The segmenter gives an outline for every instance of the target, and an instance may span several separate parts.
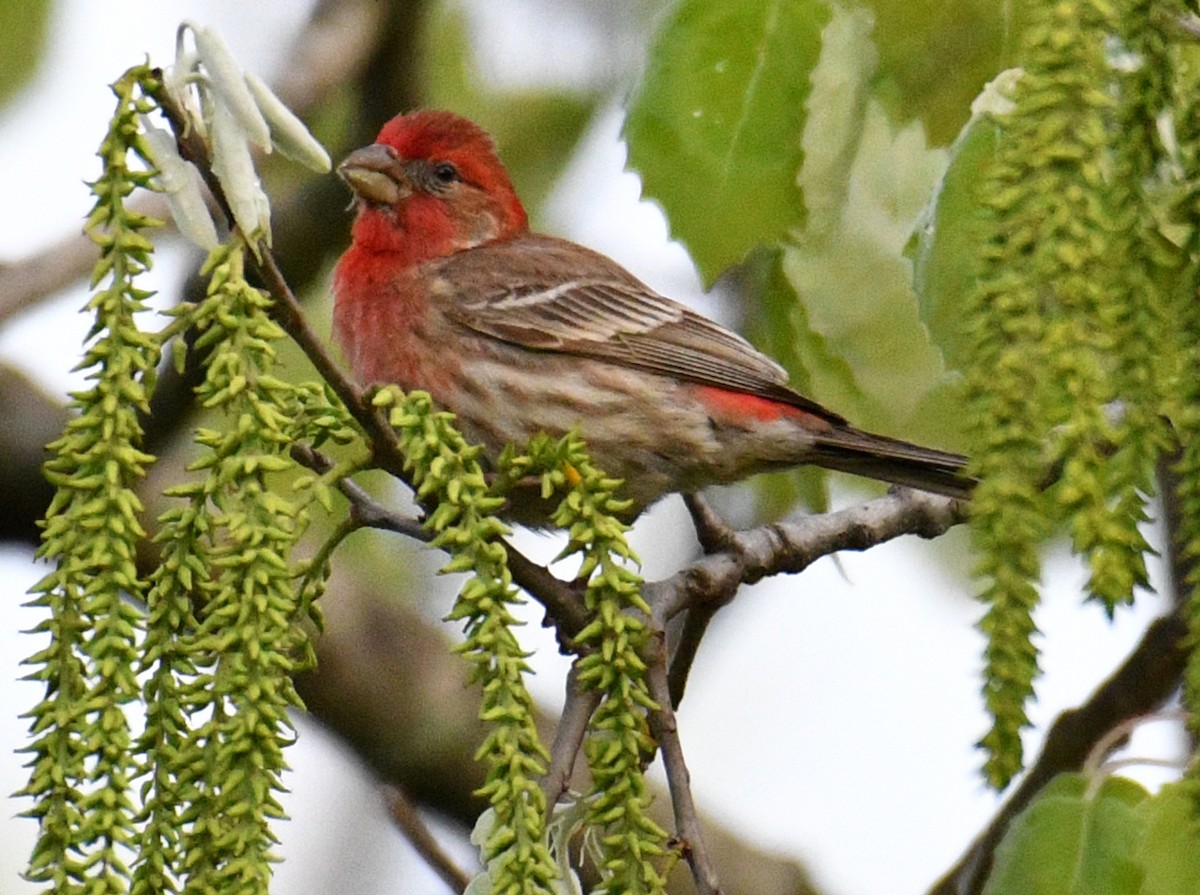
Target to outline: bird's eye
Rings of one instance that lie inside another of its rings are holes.
[[[433,169],[433,174],[440,185],[449,185],[458,179],[458,172],[455,166],[448,162],[440,162]]]

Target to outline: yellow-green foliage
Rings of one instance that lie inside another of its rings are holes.
[[[104,284],[87,305],[95,318],[83,364],[95,384],[73,396],[74,416],[45,470],[58,491],[47,513],[40,556],[55,566],[35,589],[48,617],[37,628],[51,643],[27,661],[46,686],[46,698],[30,711],[34,735],[28,794],[41,829],[27,875],[55,892],[267,892],[284,762],[282,750],[294,737],[287,711],[298,704],[291,675],[311,660],[305,626],[316,620],[312,604],[323,583],[323,566],[291,561],[313,501],[328,504],[328,482],[308,477],[301,491],[289,485],[290,449],[298,440],[345,440],[353,434],[344,409],[321,385],[291,385],[272,374],[280,329],[270,318],[270,299],[245,281],[240,236],[215,251],[208,264],[209,296],[197,306],[181,306],[162,332],[142,332],[136,323],[148,294],[135,286],[135,277],[149,267],[152,247],[141,231],[156,224],[124,204],[133,189],[150,186],[156,173],[139,130],[138,115],[151,113],[157,82],[151,70],[138,66],[114,84],[119,106],[101,150],[103,173],[92,187],[97,200],[87,228],[101,250],[92,285]],[[188,328],[198,335],[192,348],[205,358],[205,379],[196,392],[201,405],[218,415],[223,427],[197,432],[200,456],[190,469],[197,477],[170,492],[185,503],[159,518],[160,561],[147,582],[137,565],[148,554],[135,490],[152,459],[139,448],[162,346]],[[140,700],[145,706],[145,728],[135,739],[127,710]],[[143,169],[130,168],[130,152],[140,157]]]
[[[495,514],[505,502],[490,491],[478,459],[480,447],[469,445],[454,428],[452,414],[435,410],[428,394],[417,391],[406,396],[387,388],[376,395],[376,405],[390,407],[390,421],[397,431],[418,497],[431,509],[425,525],[434,535],[433,544],[446,550],[452,557],[442,572],[471,572],[448,618],[465,622],[465,639],[458,649],[472,664],[472,680],[482,687],[481,719],[489,724],[489,732],[476,757],[487,767],[487,778],[479,793],[491,802],[496,819],[484,848],[492,892],[507,895],[547,893],[559,873],[545,838],[546,800],[537,780],[545,773],[546,752],[538,736],[532,699],[524,683],[528,658],[513,633],[517,623],[509,607],[520,600],[511,580],[503,538],[510,530]]]
[[[267,891],[274,840],[269,823],[283,814],[277,799],[285,764],[281,749],[292,739],[288,708],[300,705],[290,677],[304,664],[304,606],[299,598],[289,557],[308,520],[302,502],[289,498],[276,477],[291,470],[293,387],[270,374],[281,329],[268,317],[269,299],[243,279],[243,249],[236,243],[209,258],[209,298],[188,313],[189,322],[200,334],[194,349],[208,353],[205,379],[196,392],[202,406],[220,411],[225,428],[199,431],[196,439],[205,450],[190,468],[201,476],[170,493],[189,501],[186,508],[166,514],[161,540],[175,541],[149,601],[152,614],[163,604],[164,640],[174,635],[185,647],[189,667],[174,687],[152,693],[164,719],[179,710],[201,722],[150,760],[175,765],[173,785],[163,780],[149,809],[163,811],[178,804],[185,892],[222,891],[233,885],[248,891]],[[186,594],[193,613],[186,630],[178,631],[180,598]]]
[[[73,397],[77,413],[46,471],[59,490],[47,516],[41,556],[56,566],[36,588],[50,645],[29,660],[47,695],[33,710],[32,774],[26,790],[42,829],[27,875],[58,893],[267,892],[286,747],[294,736],[288,712],[300,704],[291,677],[313,659],[307,631],[319,622],[313,602],[322,591],[332,551],[355,522],[343,523],[307,561],[293,556],[315,503],[329,510],[333,486],[363,464],[348,461],[319,476],[299,471],[291,451],[297,443],[349,442],[362,434],[327,384],[287,382],[276,374],[276,345],[284,336],[267,295],[247,283],[243,266],[261,250],[236,231],[206,262],[206,299],[176,308],[160,332],[143,332],[134,322],[147,296],[133,281],[150,263],[152,245],[140,232],[156,223],[128,210],[123,201],[136,187],[152,187],[156,173],[137,118],[154,111],[158,85],[149,69],[137,67],[115,84],[119,109],[100,153],[104,162],[89,230],[102,251],[94,281],[106,283],[89,304],[96,320],[84,364],[96,384]],[[464,653],[483,694],[480,716],[491,728],[479,752],[495,819],[486,848],[489,884],[496,893],[549,893],[561,877],[546,836],[547,805],[539,783],[548,756],[539,740],[511,606],[518,598],[507,565],[506,526],[495,516],[513,479],[486,480],[477,455],[426,395],[386,391],[375,398],[391,415],[435,545],[451,555],[446,571],[471,571],[450,618],[465,622]],[[508,466],[543,476],[547,495],[565,489],[556,520],[570,531],[569,553],[581,553],[585,603],[595,619],[579,636],[581,682],[604,695],[586,743],[596,785],[588,806],[609,847],[602,867],[610,891],[659,892],[663,883],[651,860],[664,851],[665,834],[645,814],[650,802],[641,764],[653,753],[645,716],[651,708],[639,653],[646,641],[639,578],[620,563],[630,558],[613,493],[619,484],[594,469],[577,438],[543,441]],[[187,479],[167,492],[177,502],[158,519],[154,545],[146,544],[135,490],[152,458],[142,452],[139,414],[148,413],[157,365],[167,344],[183,363],[182,334],[193,334],[190,350],[205,371],[195,399],[208,414]],[[146,727],[135,737],[125,708],[142,703]],[[157,563],[146,581],[136,563],[152,555]],[[129,153],[139,155],[147,170],[130,169]]]
[[[1030,6],[1019,57],[1023,70],[1012,95],[1013,111],[995,116],[996,148],[976,192],[986,212],[974,291],[964,314],[970,342],[964,367],[979,484],[971,509],[987,600],[985,696],[995,724],[981,742],[988,752],[986,776],[1002,787],[1021,767],[1020,734],[1037,667],[1033,620],[1041,543],[1061,523],[1090,565],[1088,592],[1111,612],[1148,584],[1144,557],[1151,551],[1139,530],[1153,486],[1154,464],[1172,444],[1166,420],[1179,384],[1177,345],[1169,308],[1175,299],[1180,253],[1161,236],[1147,189],[1165,157],[1156,124],[1167,103],[1167,50],[1161,21],[1152,18],[1150,3],[1069,0]]]
[[[149,108],[138,96],[139,81],[152,78],[147,68],[137,68],[112,85],[119,104],[99,153],[104,166],[102,176],[90,186],[97,201],[88,221],[88,231],[101,250],[92,285],[102,285],[87,306],[95,317],[82,367],[94,384],[71,397],[75,415],[62,438],[53,444],[45,473],[58,490],[47,512],[39,556],[55,566],[34,588],[39,597],[32,603],[49,614],[35,631],[50,638],[49,645],[26,661],[35,668],[30,677],[46,684],[46,697],[32,711],[31,776],[23,793],[36,799],[29,813],[40,821],[39,835],[26,876],[58,894],[124,892],[130,846],[136,837],[130,787],[137,768],[125,708],[139,698],[135,675],[141,627],[141,615],[127,598],[144,594],[145,584],[137,569],[137,544],[144,532],[138,517],[142,507],[133,490],[153,458],[141,451],[140,412],[146,412],[159,354],[158,342],[138,329],[135,320],[149,294],[133,285],[136,277],[151,265],[151,245],[142,232],[158,223],[126,207],[125,200],[135,188],[147,186],[150,174],[129,167],[129,151],[139,149],[137,114]]]
[[[601,891],[608,893],[660,893],[666,883],[653,862],[665,853],[667,835],[648,815],[651,799],[642,768],[657,747],[649,733],[646,713],[657,708],[648,691],[643,653],[649,633],[643,618],[651,611],[641,596],[641,578],[625,564],[637,561],[624,536],[627,528],[617,517],[629,504],[615,496],[622,480],[609,478],[591,462],[581,438],[571,433],[558,441],[543,437],[530,444],[528,466],[518,458],[508,458],[506,471],[515,479],[530,472],[541,473],[543,495],[566,491],[552,517],[554,524],[568,532],[568,543],[558,558],[580,555],[576,580],[586,582],[583,599],[592,619],[575,637],[575,644],[583,651],[578,663],[578,684],[603,696],[590,722],[584,749],[593,778],[589,822],[600,831],[604,852]]]
[[[430,509],[426,525],[452,559],[442,571],[472,573],[448,618],[465,622],[466,639],[458,648],[473,664],[473,679],[483,687],[480,716],[491,728],[477,755],[489,769],[482,792],[496,812],[484,847],[492,892],[546,892],[558,873],[545,836],[546,802],[538,783],[547,756],[537,736],[531,699],[523,683],[527,656],[512,633],[517,623],[508,609],[518,598],[511,581],[503,539],[509,528],[494,515],[504,506],[504,493],[531,475],[540,475],[544,500],[565,491],[551,521],[568,532],[568,544],[559,558],[581,555],[577,580],[585,581],[584,602],[593,620],[577,635],[580,685],[603,694],[584,743],[594,783],[589,802],[590,823],[602,832],[604,892],[661,893],[664,882],[653,861],[664,853],[666,834],[648,815],[650,800],[642,763],[654,752],[645,713],[654,708],[645,680],[645,665],[640,655],[648,633],[640,614],[650,612],[640,595],[641,579],[621,562],[635,560],[624,538],[625,527],[615,516],[628,506],[613,495],[621,482],[607,477],[592,464],[581,441],[571,434],[558,441],[539,436],[524,453],[509,448],[490,487],[478,459],[480,447],[467,444],[453,426],[453,415],[435,411],[427,393],[385,390],[376,395],[375,404],[391,408],[390,421],[397,431],[417,495]]]
[[[1200,735],[1200,308],[1196,294],[1200,254],[1200,45],[1190,44],[1177,48],[1172,56],[1176,78],[1172,84],[1178,148],[1176,158],[1181,174],[1173,205],[1174,219],[1186,228],[1189,261],[1172,309],[1171,323],[1183,342],[1178,377],[1179,387],[1171,418],[1178,436],[1181,451],[1174,472],[1177,477],[1181,553],[1189,565],[1188,586],[1189,659],[1184,680],[1184,700],[1191,710],[1192,735]],[[1193,779],[1199,767],[1193,762]]]

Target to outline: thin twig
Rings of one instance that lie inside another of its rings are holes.
[[[1189,713],[1182,709],[1167,709],[1163,708],[1147,714],[1139,715],[1126,719],[1117,724],[1096,742],[1083,763],[1082,773],[1087,776],[1101,776],[1101,769],[1106,766],[1110,767],[1119,766],[1122,762],[1135,764],[1140,763],[1150,764],[1150,759],[1133,758],[1119,761],[1110,760],[1111,754],[1128,745],[1132,734],[1140,727],[1157,722],[1185,722],[1189,717]]]
[[[337,483],[339,489],[350,503],[351,519],[357,527],[365,527],[395,532],[428,543],[433,537],[418,519],[403,515],[379,502],[349,477],[343,477]],[[323,475],[331,471],[335,465],[329,457],[307,444],[294,444],[291,449],[291,455],[298,463]]]
[[[684,494],[683,498],[685,505],[692,517],[697,537],[703,551],[707,554],[715,553],[728,549],[734,542],[736,533],[712,507],[701,494]]]
[[[723,604],[712,601],[689,608],[684,615],[682,629],[670,658],[668,680],[672,707],[678,709],[685,694],[686,684],[703,638],[716,613]]]
[[[345,479],[338,487],[351,502],[351,517],[356,525],[401,534],[426,543],[432,540],[432,534],[418,519],[404,515],[387,507],[370,496],[361,486],[349,479]]]
[[[659,628],[653,639],[654,646],[647,650],[647,684],[651,698],[657,703],[657,708],[649,713],[648,721],[661,753],[671,798],[679,847],[690,867],[699,895],[720,895],[722,890],[716,870],[704,841],[698,814],[690,788],[690,775],[685,763],[675,715],[671,707],[667,668],[667,654],[664,632]]]
[[[422,858],[455,893],[461,893],[471,881],[471,875],[458,867],[437,841],[416,808],[399,788],[391,785],[383,787],[383,793],[390,815],[398,828]]]
[[[671,706],[677,709],[682,702],[688,678],[700,645],[715,614],[728,600],[709,599],[692,606],[685,610],[678,642],[670,643],[668,680]],[[692,518],[697,538],[704,553],[710,555],[725,551],[736,552],[738,548],[736,531],[717,513],[701,494],[685,494],[683,500]],[[740,584],[727,594],[731,600]]]
[[[547,817],[551,814],[559,798],[568,790],[578,755],[591,717],[600,703],[601,695],[598,691],[581,688],[578,682],[578,662],[571,665],[566,680],[566,695],[563,711],[557,725],[553,742],[550,750],[551,762],[546,774],[542,777],[541,786],[546,797]]]

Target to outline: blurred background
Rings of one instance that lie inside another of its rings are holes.
[[[0,192],[7,210],[0,227],[0,589],[0,792],[13,793],[27,782],[20,751],[39,688],[22,680],[21,660],[41,647],[23,594],[43,574],[33,559],[37,514],[49,495],[36,479],[41,446],[57,434],[89,321],[82,315],[91,250],[78,234],[91,202],[84,183],[100,172],[95,153],[114,102],[106,85],[143,58],[169,65],[181,20],[216,26],[242,64],[270,81],[338,155],[369,142],[387,117],[417,106],[443,106],[475,118],[495,134],[538,228],[574,239],[614,257],[655,288],[740,328],[746,313],[728,282],[706,294],[687,256],[626,166],[620,126],[666,0],[433,0],[389,3],[201,0],[0,0]],[[838,895],[921,893],[952,864],[998,806],[979,778],[974,743],[986,727],[978,692],[979,650],[967,537],[957,531],[933,544],[909,538],[749,588],[718,618],[698,658],[678,720],[696,795],[722,845],[717,864],[739,862],[728,891],[816,891]],[[403,785],[466,866],[475,859],[463,832],[478,807],[471,801],[472,694],[461,686],[462,669],[444,647],[458,632],[440,621],[453,600],[454,581],[432,577],[438,561],[398,537],[359,532],[345,548],[346,567],[324,601],[330,629],[320,647],[323,664],[300,684],[312,714],[298,717],[275,891],[283,894],[445,891],[390,823],[378,790],[380,776]],[[1065,553],[1049,556],[1040,624],[1047,652],[1028,750],[1059,711],[1079,702],[1115,667],[1162,605],[1151,595],[1111,623],[1078,605],[1084,573]],[[315,179],[272,158],[265,168],[281,262],[320,330],[328,332],[328,270],[348,238],[349,196],[334,175]],[[632,539],[650,579],[667,576],[699,552],[683,505],[670,499],[639,521]],[[0,813],[0,894],[33,891],[20,877],[36,832],[16,797]],[[165,308],[193,289],[196,252],[165,231],[148,284]],[[565,665],[535,610],[529,610],[524,642],[536,652],[534,690],[550,718],[561,703]],[[154,453],[176,458],[196,421],[186,411],[186,379],[168,388],[151,439]],[[872,402],[817,390],[812,395],[869,427],[883,423],[904,437],[939,436],[937,425],[870,418]],[[761,490],[733,489],[716,499],[739,522],[750,522],[764,505]],[[935,177],[939,155],[927,149],[918,123],[912,137],[887,143],[894,154],[908,145]],[[517,545],[544,562],[558,550],[553,538],[521,532]],[[1134,752],[1173,751],[1170,735],[1149,731],[1134,738]],[[831,501],[843,507],[867,495],[838,480]],[[888,381],[899,392],[908,388],[902,363]],[[864,177],[861,189],[886,189]]]

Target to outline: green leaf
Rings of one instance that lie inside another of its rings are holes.
[[[809,368],[811,396],[862,425],[886,429],[903,436],[924,395],[941,382],[944,372],[940,358],[920,320],[910,283],[910,265],[901,252],[928,194],[944,167],[944,151],[927,149],[917,124],[895,132],[876,103],[868,107],[840,218],[819,234],[806,233],[795,245],[784,248],[782,272],[804,304],[806,326],[825,348]],[[895,171],[905,171],[904,178],[896,178]]]
[[[821,30],[830,17],[827,7],[816,0],[683,0],[668,20],[652,50],[644,79],[631,101],[625,128],[630,164],[642,177],[644,195],[662,204],[674,235],[686,245],[705,281],[710,284],[723,270],[741,261],[754,247],[782,240],[789,229],[802,225],[805,207],[795,181],[804,155],[800,140],[804,127],[811,75],[821,48]]]
[[[35,70],[43,50],[51,5],[49,0],[24,0],[20,2],[0,3],[0,58],[5,61],[0,67],[0,103],[7,101],[28,79]]]
[[[907,268],[897,259],[885,257],[871,242],[844,233],[841,241],[817,248],[788,248],[784,260],[784,272],[805,301],[810,325],[842,362],[813,370],[814,392],[822,402],[853,418],[860,425],[896,424],[908,418],[939,372],[939,362],[919,324],[906,286]]]
[[[968,120],[970,104],[983,85],[999,71],[1013,64],[1012,56],[1020,26],[1021,4],[997,3],[987,0],[960,0],[949,4],[939,0],[866,0],[875,15],[875,38],[880,54],[879,82],[876,89],[892,117],[901,121],[920,119],[932,145],[947,145]]]
[[[913,280],[922,320],[929,329],[934,342],[941,350],[948,366],[960,370],[970,346],[962,324],[964,306],[975,285],[980,244],[980,201],[976,189],[993,159],[999,140],[999,128],[990,115],[979,115],[969,123],[951,148],[950,162],[929,206],[906,251],[914,266]]]
[[[1146,824],[1146,833],[1136,854],[1146,873],[1138,895],[1193,895],[1200,890],[1200,825],[1196,819],[1195,784],[1175,783],[1164,785],[1157,795],[1141,804],[1139,814]]]
[[[866,117],[871,84],[877,65],[877,52],[871,38],[873,21],[868,11],[861,8],[848,8],[838,5],[833,9],[832,18],[823,31],[820,59],[811,76],[812,86],[803,138],[804,159],[799,181],[807,211],[806,236],[825,233],[840,224],[850,185],[851,171],[856,159]]]
[[[983,890],[984,895],[1029,895],[1036,892],[1057,895],[1136,895],[1140,890],[1143,872],[1135,856],[1144,835],[1146,825],[1137,808],[1148,796],[1144,788],[1124,778],[1109,777],[1094,794],[1087,793],[1088,779],[1079,775],[1061,775],[1049,783],[1035,801],[1017,817],[997,849],[994,869]]]

